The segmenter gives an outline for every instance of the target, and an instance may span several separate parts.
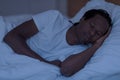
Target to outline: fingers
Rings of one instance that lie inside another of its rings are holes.
[[[104,36],[105,38],[108,37],[112,29],[112,27],[110,27],[106,34]]]
[[[110,27],[106,34],[98,39],[94,44],[102,45],[102,44],[104,41],[109,35],[111,31],[112,27]]]
[[[100,42],[98,41],[103,41],[108,37],[110,33],[112,28],[110,27],[107,33],[96,41]]]

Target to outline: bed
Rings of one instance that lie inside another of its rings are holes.
[[[0,16],[0,55],[1,53],[0,60],[0,80],[120,80],[120,63],[119,65],[120,57],[120,6],[117,4],[120,4],[120,1],[118,0],[107,0],[107,2],[103,0],[91,0],[87,2],[87,0],[86,1],[87,3],[80,9],[79,9],[76,14],[74,11],[74,18],[73,16],[70,20],[74,23],[78,22],[79,20],[85,12],[86,11],[93,8],[98,9],[104,9],[109,12],[110,15],[112,19],[113,25],[112,31],[110,35],[104,43],[103,45],[90,60],[82,70],[78,72],[74,75],[70,77],[65,77],[60,74],[59,69],[58,67],[41,62],[40,62],[37,60],[26,56],[15,54],[9,46],[3,42],[3,39],[4,35],[14,27],[18,25],[27,20],[31,19],[31,16],[33,15],[28,15],[10,16]]]

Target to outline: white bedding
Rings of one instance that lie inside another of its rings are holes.
[[[2,16],[0,16],[0,55],[1,53],[0,60],[0,80],[36,80],[34,79],[39,80],[55,80],[59,74],[59,69],[56,67],[52,65],[47,64],[39,61],[35,59],[30,58],[26,56],[18,55],[13,52],[10,47],[7,46],[2,40],[7,31],[11,29],[12,25],[9,24],[5,22]]]
[[[101,1],[100,0],[92,0],[81,10],[82,12],[83,13],[79,12],[78,13],[72,20],[73,22],[77,22],[80,18],[78,17],[82,16],[84,11],[92,8],[103,8],[108,10],[112,18],[114,25],[113,23],[113,28],[111,33],[103,45],[96,53],[83,69],[71,77],[68,78],[68,77],[61,76],[60,72],[59,74],[59,68],[55,66],[41,62],[35,59],[30,58],[26,56],[20,55],[15,54],[10,47],[5,44],[2,40],[5,34],[10,30],[11,30],[11,27],[15,27],[14,26],[19,24],[26,19],[23,20],[23,19],[18,20],[18,22],[11,21],[10,20],[11,24],[6,19],[1,16],[0,17],[0,57],[0,80],[120,80],[120,63],[119,65],[120,57],[120,13],[120,6],[110,4],[103,2],[104,0]],[[109,6],[106,7],[106,3]],[[103,5],[103,7],[101,7],[99,6]],[[99,1],[99,3],[95,1]],[[106,9],[108,8],[110,9]],[[94,4],[96,5],[93,5]]]

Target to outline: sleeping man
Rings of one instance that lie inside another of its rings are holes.
[[[99,9],[93,9],[88,11],[87,11],[80,20],[79,22],[74,24],[57,11],[52,10],[41,13],[33,16],[32,19],[27,21],[16,27],[9,32],[7,34],[4,38],[4,40],[15,52],[19,54],[24,55],[37,59],[46,63],[54,65],[60,68],[60,71],[62,75],[67,76],[71,76],[83,68],[85,65],[95,53],[101,46],[106,38],[107,38],[111,30],[111,19],[106,11]],[[81,48],[82,50],[83,45],[86,45],[91,44],[88,48],[82,51]]]

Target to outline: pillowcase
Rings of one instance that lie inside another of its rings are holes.
[[[93,1],[89,1],[71,20],[74,22],[72,23],[78,22],[83,15],[87,10],[94,9],[105,9],[110,15],[112,19],[113,24],[111,33],[107,39],[105,41],[103,45],[99,48],[95,54],[82,70],[77,73],[76,75],[72,76],[73,80],[119,80],[120,78],[120,63],[119,65],[120,57],[120,6],[107,2],[103,1],[105,0],[100,1],[102,0],[91,0]]]

